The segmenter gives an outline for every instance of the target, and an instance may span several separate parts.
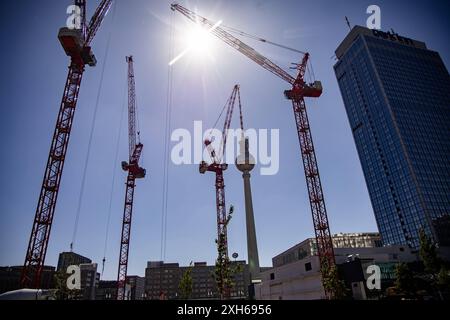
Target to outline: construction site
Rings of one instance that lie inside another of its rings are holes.
[[[44,60],[41,54],[34,58],[38,71],[30,71],[27,77],[37,83],[32,102],[34,110],[45,105],[45,110],[25,121],[25,138],[32,147],[17,164],[27,168],[28,182],[20,193],[23,197],[36,199],[21,202],[11,198],[20,217],[20,229],[1,232],[18,243],[9,259],[17,262],[17,267],[1,268],[1,278],[15,279],[0,288],[10,299],[103,300],[289,300],[376,299],[382,297],[381,288],[371,292],[370,265],[381,266],[383,290],[394,285],[395,264],[418,261],[417,248],[410,242],[387,242],[382,229],[377,229],[366,188],[361,188],[365,166],[361,170],[346,119],[336,108],[336,80],[328,78],[333,66],[339,69],[340,49],[330,58],[340,39],[330,44],[331,51],[321,51],[324,41],[313,27],[300,20],[279,19],[287,9],[275,4],[252,3],[233,3],[197,1],[184,3],[106,0],[96,1],[76,0],[52,7],[44,28],[46,52],[56,59]],[[340,15],[341,35],[360,30]],[[309,5],[299,15],[307,20]],[[363,273],[354,273],[355,262]]]

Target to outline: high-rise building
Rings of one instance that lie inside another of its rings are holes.
[[[62,252],[59,256],[57,270],[57,272],[61,272],[65,273],[67,269],[70,265],[76,265],[80,267],[80,282],[82,294],[82,298],[86,300],[94,300],[96,296],[95,290],[98,286],[100,275],[97,271],[97,263],[92,263],[91,259],[88,258],[73,252]]]
[[[92,263],[91,259],[88,258],[73,252],[63,252],[59,254],[57,269],[58,272],[62,270],[66,271],[68,266],[73,265],[88,264]]]
[[[100,275],[97,271],[97,263],[84,263],[79,265],[80,269],[81,277],[81,288],[82,296],[84,300],[95,300],[96,296],[96,289],[98,286]]]
[[[117,300],[117,287],[118,289],[117,281],[113,280],[100,280],[96,292],[96,300]]]
[[[421,227],[442,246],[449,245],[448,217],[450,213],[450,76],[438,53],[427,48],[425,43],[401,36],[393,32],[386,32],[355,26],[338,47],[335,53],[338,60],[334,68],[359,156],[379,230],[384,244],[408,244],[412,249],[417,249],[419,245],[418,234]]]
[[[128,300],[144,300],[146,299],[145,290],[145,277],[135,276],[127,276],[127,282],[130,286],[129,295]]]

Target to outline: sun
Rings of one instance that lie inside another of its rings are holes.
[[[186,48],[169,62],[169,66],[171,66],[189,52],[193,52],[197,57],[204,57],[208,56],[211,57],[211,53],[213,46],[212,35],[211,33],[223,22],[220,20],[211,27],[209,28],[202,27],[198,22],[192,27],[187,30],[184,37],[185,43]]]
[[[197,55],[203,56],[205,54],[209,54],[211,51],[213,45],[212,40],[212,36],[209,31],[197,24],[188,31],[186,37],[187,46],[191,48],[191,52]]]

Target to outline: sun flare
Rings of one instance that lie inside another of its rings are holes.
[[[223,22],[221,21],[216,22],[211,28],[207,29],[198,24],[188,30],[186,35],[184,38],[186,42],[186,48],[179,54],[169,62],[169,65],[172,65],[181,58],[188,52],[193,52],[195,55],[203,57],[209,55],[210,55],[213,44],[212,37],[212,32]]]
[[[192,52],[196,54],[200,54],[201,55],[210,52],[212,45],[212,37],[210,33],[205,29],[198,25],[196,25],[190,30],[189,30],[186,36],[187,45],[190,47]]]

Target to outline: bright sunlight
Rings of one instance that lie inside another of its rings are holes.
[[[208,53],[212,45],[212,39],[211,32],[219,26],[223,21],[219,21],[212,26],[209,30],[204,28],[199,24],[195,24],[193,28],[189,30],[186,36],[187,45],[188,45],[186,49],[182,51],[182,52],[169,62],[169,65],[172,65],[190,51],[194,52],[196,55],[203,56]]]

